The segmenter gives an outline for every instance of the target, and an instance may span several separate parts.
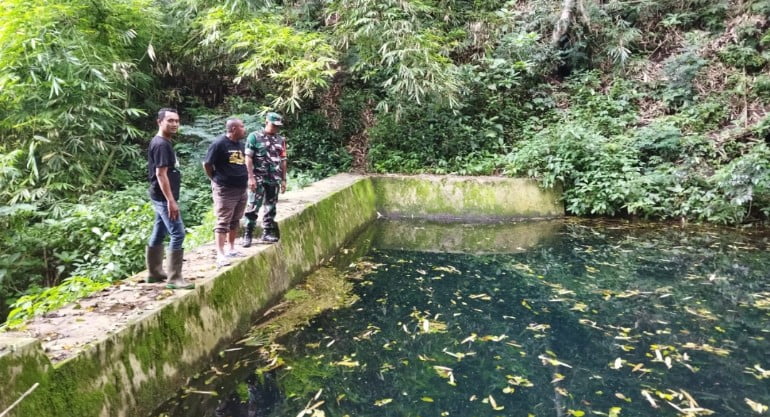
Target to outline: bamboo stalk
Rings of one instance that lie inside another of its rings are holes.
[[[13,403],[5,410],[1,413],[0,412],[0,417],[4,417],[9,414],[11,410],[19,404],[23,399],[34,391],[39,385],[37,382],[31,387],[23,394]]]

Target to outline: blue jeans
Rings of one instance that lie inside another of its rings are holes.
[[[148,247],[163,245],[164,240],[167,235],[171,235],[169,249],[171,251],[181,250],[185,236],[185,231],[183,222],[180,214],[175,221],[170,219],[166,201],[151,200],[155,213],[154,226],[149,240]]]

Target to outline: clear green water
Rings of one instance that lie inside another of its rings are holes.
[[[527,226],[462,225],[438,226],[427,223],[381,223],[349,246],[367,253],[351,263],[345,258],[338,269],[353,276],[353,292],[359,299],[348,307],[320,312],[307,324],[278,339],[277,345],[245,348],[236,344],[186,388],[186,393],[165,405],[157,415],[184,416],[579,416],[751,416],[770,402],[770,259],[767,235],[662,224],[630,225],[602,222],[553,222]],[[272,368],[265,361],[278,358]]]

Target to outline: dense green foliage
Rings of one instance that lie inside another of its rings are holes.
[[[87,0],[6,0],[0,13],[0,156],[0,250],[0,316],[17,297],[75,276],[107,283],[142,268],[140,251],[151,214],[144,196],[144,149],[155,127],[152,115],[160,106],[177,106],[186,122],[205,135],[181,140],[179,150],[188,164],[182,201],[189,226],[200,223],[211,204],[198,163],[201,137],[220,132],[221,114],[248,114],[250,129],[257,128],[257,116],[268,109],[286,112],[294,185],[341,171],[523,175],[535,176],[545,187],[562,186],[568,212],[578,215],[624,215],[736,224],[765,219],[770,211],[770,166],[766,142],[770,136],[770,4],[767,0],[513,1],[413,0],[349,0],[281,2],[266,0]]]

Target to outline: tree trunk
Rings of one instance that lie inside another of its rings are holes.
[[[576,0],[564,0],[563,3],[561,13],[559,18],[555,25],[552,35],[551,46],[558,46],[561,39],[567,32],[573,15],[576,4]]]

